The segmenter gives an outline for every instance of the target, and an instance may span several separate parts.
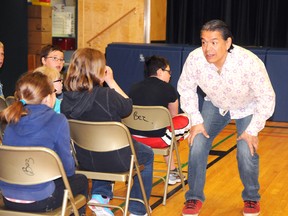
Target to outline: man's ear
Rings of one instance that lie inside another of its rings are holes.
[[[230,37],[228,37],[226,41],[226,50],[229,51],[227,50],[231,47],[232,43],[232,38]]]

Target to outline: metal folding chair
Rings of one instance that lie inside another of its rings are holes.
[[[128,215],[128,206],[130,200],[135,200],[141,202],[145,205],[148,215],[150,216],[150,209],[146,195],[141,175],[141,171],[144,167],[139,165],[134,147],[129,130],[126,126],[119,122],[93,122],[74,120],[69,120],[71,138],[75,145],[83,149],[95,152],[106,152],[118,150],[126,147],[130,147],[132,153],[130,163],[130,169],[126,172],[119,172],[115,173],[109,172],[102,172],[82,170],[77,170],[76,172],[86,175],[88,179],[101,180],[120,182],[128,182],[126,196],[124,197],[113,195],[113,199],[120,199],[125,200],[125,205],[123,209],[121,206],[116,205],[104,204],[94,204],[99,206],[115,208],[120,209],[123,213],[124,216]],[[141,192],[142,192],[143,200],[132,198],[131,199],[130,194],[134,175],[138,176]],[[106,159],[110,164],[108,165],[114,166],[110,162],[109,158]],[[76,153],[76,159],[77,157],[77,151]],[[81,164],[81,161],[78,162]]]
[[[168,127],[171,127],[171,144],[165,148],[152,148],[155,154],[166,156],[169,155],[169,159],[167,169],[163,170],[153,170],[156,172],[166,172],[166,178],[160,177],[164,180],[165,186],[164,185],[163,201],[163,205],[166,205],[166,202],[168,190],[168,179],[171,172],[170,169],[173,151],[175,150],[178,168],[182,186],[183,190],[185,190],[185,186],[178,149],[177,142],[175,136],[174,128],[172,120],[170,113],[168,109],[162,106],[140,106],[134,105],[132,113],[126,118],[122,119],[122,122],[128,127],[136,130],[145,131],[151,131],[160,129]],[[158,175],[153,177],[159,177]]]
[[[61,177],[62,178],[67,191],[64,195],[62,207],[56,209],[50,212],[21,212],[8,209],[3,205],[0,206],[0,215],[14,216],[52,215],[63,215],[67,216],[73,213],[75,216],[79,216],[78,209],[82,207],[86,204],[86,198],[82,195],[73,196],[65,171],[60,158],[53,150],[43,147],[28,147],[10,146],[0,145],[0,180],[8,183],[22,185],[32,185],[54,180]],[[67,205],[67,197],[69,201]],[[29,167],[26,167],[28,163]]]

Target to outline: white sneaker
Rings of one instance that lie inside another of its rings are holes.
[[[177,183],[177,179],[175,175],[174,177],[174,174],[169,174],[168,183],[170,185],[175,185]]]
[[[108,204],[110,200],[110,198],[104,198],[99,194],[93,194],[92,197],[92,199],[87,203],[89,207],[96,215],[97,216],[114,216],[113,212],[108,208],[106,207],[101,207],[93,205],[94,204]]]
[[[176,183],[180,183],[181,181],[181,179],[179,173],[177,172],[178,173],[173,173],[169,174],[168,184],[171,185],[175,185]],[[183,174],[183,180],[185,181],[186,178]],[[174,170],[170,170],[173,171],[174,171],[174,172],[178,170],[176,169]]]

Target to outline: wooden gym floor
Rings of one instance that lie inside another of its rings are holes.
[[[236,158],[236,135],[235,124],[232,123],[227,126],[215,140],[209,156],[207,168],[207,175],[205,189],[206,200],[203,205],[200,216],[238,216],[242,215],[243,202],[241,198],[241,192],[243,188],[238,173]],[[267,122],[266,126],[259,135],[259,148],[258,152],[260,156],[260,175],[259,179],[260,183],[261,205],[261,216],[283,216],[288,215],[288,123],[274,122]],[[173,186],[169,186],[169,195],[166,206],[163,206],[161,196],[163,192],[163,183],[159,179],[155,178],[153,182],[152,196],[150,199],[150,205],[153,210],[152,215],[159,216],[180,216],[185,200],[185,191],[183,191],[180,184]],[[184,173],[187,174],[188,148],[187,142],[183,141],[179,146],[181,161]],[[154,167],[166,167],[162,156],[155,156],[155,163]],[[124,194],[125,189],[125,185],[120,183],[116,183],[115,190],[115,194]],[[113,213],[117,216],[123,215],[118,209]],[[87,216],[94,214],[87,208]],[[115,199],[110,202],[120,204]],[[187,183],[185,188],[188,189]]]

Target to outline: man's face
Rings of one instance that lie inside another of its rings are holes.
[[[0,68],[1,68],[4,62],[4,51],[3,47],[0,47]]]
[[[225,61],[226,57],[228,53],[228,50],[232,42],[232,41],[231,37],[226,40],[225,41],[222,37],[221,32],[217,31],[202,31],[201,36],[202,50],[204,55],[206,59],[209,63],[213,63],[218,69],[221,69]]]

